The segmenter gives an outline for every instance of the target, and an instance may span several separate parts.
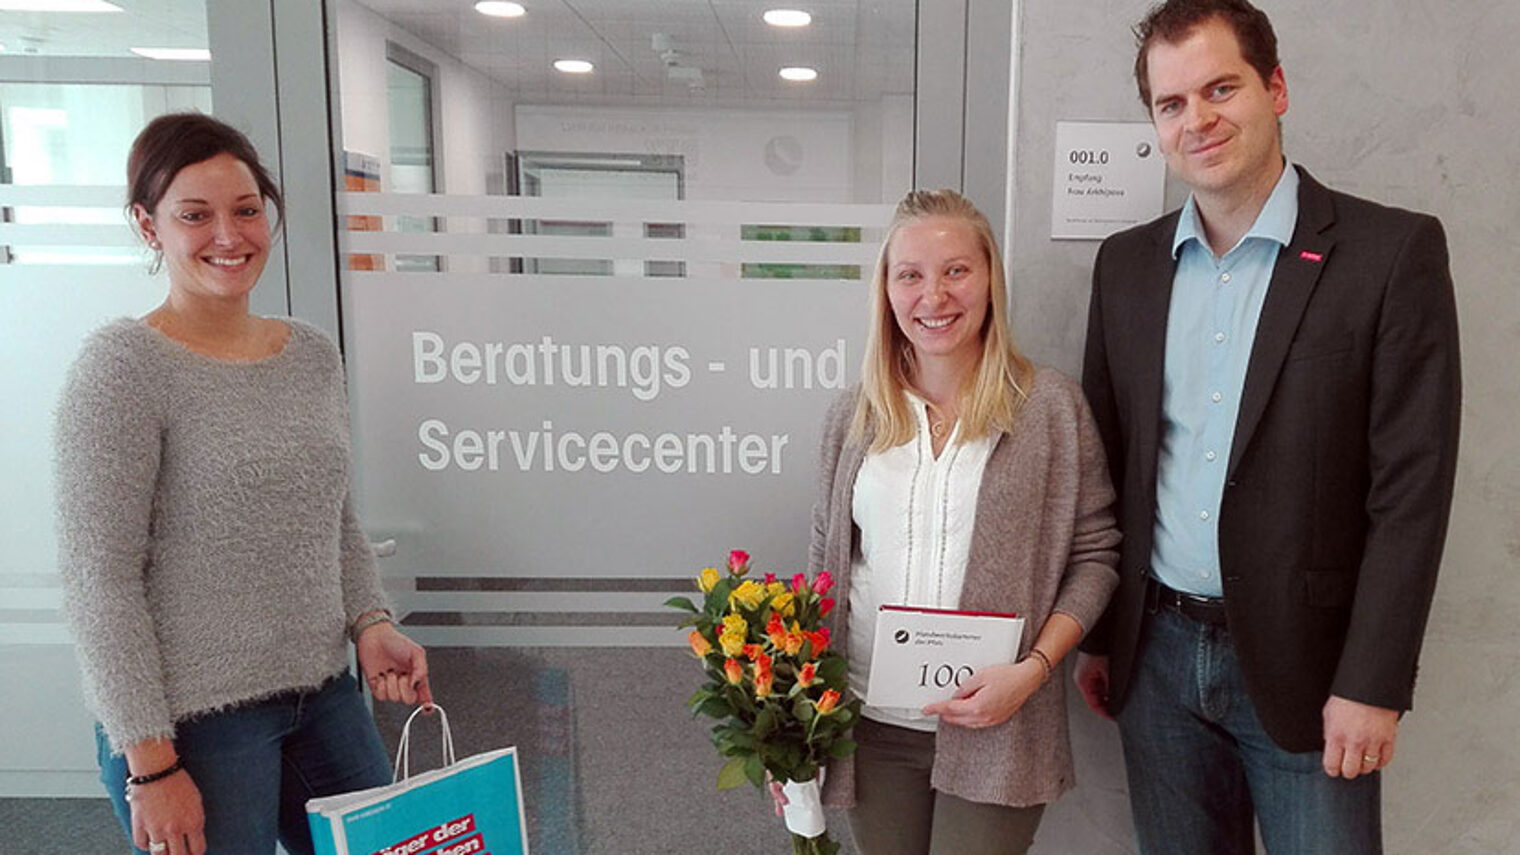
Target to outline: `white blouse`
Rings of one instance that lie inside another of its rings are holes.
[[[896,605],[953,609],[958,607],[971,543],[981,478],[994,443],[991,436],[963,443],[958,422],[937,459],[934,455],[926,402],[911,393],[905,393],[918,427],[914,440],[882,452],[867,454],[855,479],[852,504],[853,521],[860,531],[859,552],[853,556],[848,598],[850,612],[849,675],[852,689],[862,698],[866,694],[879,606]],[[924,716],[915,709],[865,707],[862,715],[877,721],[932,733],[937,729],[937,718]]]

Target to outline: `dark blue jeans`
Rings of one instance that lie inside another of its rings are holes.
[[[391,767],[373,720],[350,673],[346,671],[313,691],[283,693],[268,699],[177,724],[175,746],[203,799],[209,855],[273,855],[277,838],[290,855],[310,855],[313,851],[304,805],[308,799],[391,783]],[[130,812],[122,791],[127,768],[124,756],[112,754],[102,730],[96,729],[101,779],[130,838]]]
[[[1140,852],[1146,855],[1239,855],[1254,852],[1253,817],[1259,822],[1263,842],[1271,855],[1375,855],[1382,852],[1380,817],[1380,779],[1377,773],[1348,780],[1326,776],[1321,764],[1322,752],[1292,753],[1279,748],[1261,727],[1247,694],[1228,630],[1163,609],[1147,617],[1135,674],[1119,720]]]

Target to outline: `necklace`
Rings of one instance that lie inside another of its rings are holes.
[[[956,421],[954,416],[942,413],[934,404],[926,404],[931,436],[937,439],[945,438]]]

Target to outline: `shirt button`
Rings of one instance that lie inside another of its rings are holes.
[[[1200,511],[1199,516],[1200,520],[1207,521],[1210,517],[1210,513],[1206,510]]]
[[[1205,453],[1205,459],[1211,462],[1216,460],[1217,456],[1215,451],[1210,450]]]
[[[1222,332],[1216,332],[1214,335],[1214,341],[1217,343],[1221,343],[1225,341],[1227,336]]]
[[[1231,274],[1227,272],[1222,274],[1221,273],[1220,281],[1223,283],[1227,283],[1231,281]]]
[[[1222,401],[1222,393],[1215,391],[1217,392],[1212,393],[1210,397],[1211,401],[1217,403]]]

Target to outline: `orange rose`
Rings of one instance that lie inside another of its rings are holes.
[[[788,634],[780,615],[773,612],[765,628],[766,634],[771,646],[776,649],[785,649]]]
[[[742,664],[736,659],[730,658],[725,660],[724,666],[725,676],[729,683],[733,685],[739,684],[743,680],[744,673]]]
[[[841,697],[838,691],[830,689],[825,691],[815,705],[819,715],[829,715],[836,707]]]
[[[808,662],[803,665],[799,671],[797,679],[797,684],[805,688],[811,686],[817,679],[817,662]]]
[[[755,679],[755,695],[757,699],[762,699],[766,698],[771,694],[773,682],[773,675],[769,671],[762,673],[757,673]]]
[[[712,649],[712,643],[706,639],[700,631],[694,630],[689,633],[688,638],[689,643],[693,652],[697,658],[704,658]]]

